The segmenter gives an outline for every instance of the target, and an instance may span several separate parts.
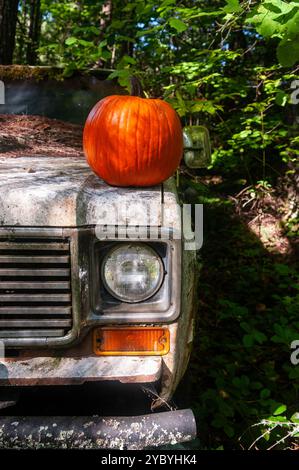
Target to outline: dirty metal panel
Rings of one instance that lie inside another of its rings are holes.
[[[146,188],[127,188],[113,187],[108,185],[94,174],[88,166],[84,158],[76,158],[70,159],[53,156],[53,158],[41,158],[33,157],[11,158],[0,157],[0,226],[26,226],[55,227],[59,226],[70,227],[103,224],[114,224],[117,213],[117,223],[125,225],[155,225],[160,226],[162,221],[161,208],[161,186]]]
[[[125,383],[134,382],[139,383],[154,382],[160,378],[162,360],[158,357],[139,357],[82,357],[78,358],[70,357],[36,357],[20,360],[12,358],[0,361],[0,385],[28,385],[79,384],[89,381],[118,380]]]

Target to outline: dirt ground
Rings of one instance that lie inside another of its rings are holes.
[[[82,145],[82,126],[40,116],[24,115],[0,115],[0,156],[5,157],[41,156],[56,156],[69,158],[83,156]]]

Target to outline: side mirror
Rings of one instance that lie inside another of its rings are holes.
[[[204,168],[208,167],[211,163],[211,148],[209,132],[207,128],[203,126],[187,126],[183,128],[184,151],[184,160],[187,167],[192,168]]]

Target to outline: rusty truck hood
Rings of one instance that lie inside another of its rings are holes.
[[[162,185],[148,188],[127,188],[113,187],[108,185],[91,171],[84,158],[64,158],[58,157],[46,158],[31,157],[11,158],[0,157],[0,226],[61,227],[75,227],[115,223],[115,206],[123,208],[118,213],[118,223],[129,225],[172,225],[178,222],[178,214],[176,206],[176,193],[175,186],[171,179]],[[150,209],[150,220],[145,221],[145,216]]]

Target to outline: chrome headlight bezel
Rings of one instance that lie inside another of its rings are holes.
[[[131,323],[149,323],[172,322],[180,315],[181,291],[181,239],[166,238],[146,239],[138,238],[134,239],[111,237],[110,232],[105,240],[94,239],[90,247],[90,267],[88,296],[90,305],[89,322],[96,322],[97,324],[118,323],[126,324]],[[113,247],[122,244],[128,244],[140,244],[149,246],[157,252],[163,262],[164,268],[164,274],[163,281],[158,291],[149,298],[143,301],[131,303],[121,301],[112,296],[105,287],[103,282],[101,268],[103,260],[107,254]]]

